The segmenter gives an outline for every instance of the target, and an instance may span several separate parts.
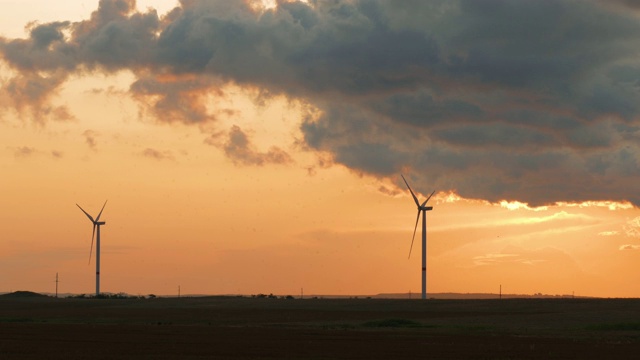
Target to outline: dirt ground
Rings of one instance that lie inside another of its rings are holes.
[[[315,299],[262,299],[229,297],[132,299],[89,299],[11,298],[0,297],[0,359],[303,359],[398,359],[433,358],[508,359],[541,358],[551,359],[624,358],[635,357],[640,351],[640,299],[541,299],[451,300]]]

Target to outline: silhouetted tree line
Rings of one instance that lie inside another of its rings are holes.
[[[277,295],[273,295],[271,292],[269,295],[266,295],[261,293],[259,294],[250,296],[253,298],[260,298],[279,299],[277,298],[284,299],[294,299],[294,297],[290,295],[282,296],[278,297]]]
[[[129,295],[125,293],[122,292],[114,294],[105,293],[101,293],[98,295],[89,295],[85,294],[73,295],[68,296],[67,298],[93,299],[138,299],[155,298],[155,295],[151,294],[147,297],[143,295]]]

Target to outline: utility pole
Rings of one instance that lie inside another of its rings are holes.
[[[178,287],[178,298],[182,297],[181,296],[181,293],[180,284]]]
[[[58,277],[58,273],[56,273],[56,281],[55,279],[56,287],[55,296],[57,299],[58,295],[58,284],[59,282]]]
[[[499,297],[501,300],[502,297],[501,284],[500,285],[500,292]]]

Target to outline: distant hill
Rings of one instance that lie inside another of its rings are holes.
[[[29,291],[17,291],[13,292],[0,295],[0,297],[3,297],[8,298],[6,297],[15,298],[29,298],[42,297],[46,297],[48,296],[42,294]]]

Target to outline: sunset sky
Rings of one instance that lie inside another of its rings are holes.
[[[0,0],[0,292],[22,290],[54,292],[56,272],[60,276],[59,292],[92,293],[95,288],[95,257],[89,262],[92,225],[75,203],[96,216],[103,204],[101,291],[135,294],[195,294],[300,294],[367,294],[420,292],[419,230],[411,258],[407,259],[417,209],[399,174],[404,174],[422,199],[436,189],[428,216],[428,292],[497,293],[524,294],[570,294],[606,297],[640,297],[640,7],[630,1],[372,0],[353,1],[163,0]]]

